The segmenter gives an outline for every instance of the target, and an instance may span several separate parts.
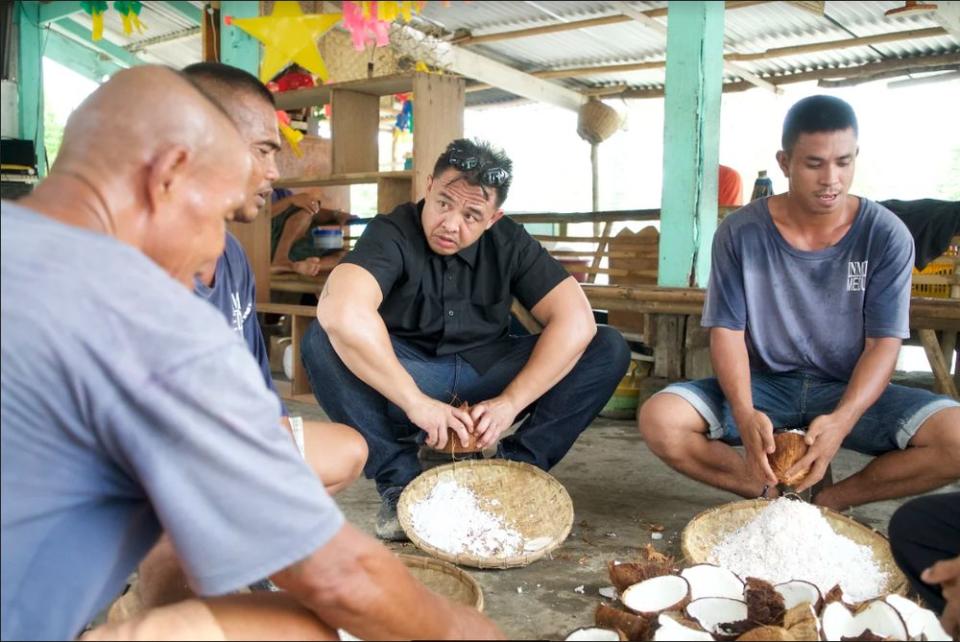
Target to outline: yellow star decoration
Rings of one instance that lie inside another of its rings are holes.
[[[298,1],[292,0],[280,0],[275,3],[272,15],[253,18],[235,18],[230,22],[264,44],[264,52],[260,76],[262,81],[267,82],[290,63],[294,62],[320,77],[325,82],[328,77],[328,71],[316,45],[316,39],[323,35],[341,20],[342,14],[338,13],[326,14],[303,14]]]

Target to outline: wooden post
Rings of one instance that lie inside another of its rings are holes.
[[[724,6],[721,2],[671,0],[668,6],[668,29],[665,107],[662,213],[658,284],[662,286],[689,287],[706,285],[709,273],[711,241],[717,225],[717,196],[720,102],[722,86]]]
[[[18,65],[17,76],[19,136],[22,139],[34,141],[35,146],[38,176],[42,177],[46,175],[46,155],[44,145],[43,106],[43,84],[42,61],[44,41],[39,24],[40,18],[40,5],[36,2],[16,2],[10,12],[11,16],[16,15],[18,49],[17,54]]]

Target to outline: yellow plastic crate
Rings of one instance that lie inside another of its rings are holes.
[[[950,298],[951,283],[927,283],[925,282],[917,283],[917,276],[928,277],[952,277],[954,274],[955,266],[955,262],[941,262],[938,260],[929,264],[921,271],[913,269],[914,281],[912,288],[912,296],[917,297]],[[925,281],[929,279],[921,279]]]

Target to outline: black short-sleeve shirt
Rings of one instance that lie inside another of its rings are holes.
[[[437,255],[428,245],[421,223],[422,202],[399,205],[390,215],[379,215],[370,222],[354,248],[341,262],[361,266],[374,276],[381,288],[383,299],[379,311],[390,333],[433,355],[460,354],[480,372],[484,372],[506,352],[512,298],[516,297],[529,310],[570,274],[519,224],[504,216],[470,246],[451,256]]]

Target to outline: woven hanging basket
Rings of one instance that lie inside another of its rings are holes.
[[[427,553],[442,560],[478,568],[508,568],[525,566],[543,557],[562,544],[571,530],[574,514],[572,500],[562,484],[548,474],[530,464],[496,459],[486,460],[469,460],[440,466],[425,472],[408,485],[400,497],[397,508],[398,516],[402,528],[413,543]],[[509,528],[517,529],[527,544],[520,554],[484,557],[468,553],[453,554],[435,547],[423,539],[412,526],[411,507],[428,496],[440,480],[453,481],[475,493],[482,509],[501,517]]]
[[[681,538],[681,550],[687,562],[692,565],[707,562],[711,552],[726,536],[749,523],[766,507],[770,500],[756,499],[730,503],[704,511],[694,517],[683,530]],[[888,541],[884,536],[851,518],[829,509],[821,508],[822,513],[835,532],[871,550],[878,565],[889,579],[882,592],[905,594],[908,588],[907,581],[894,560]]]
[[[404,554],[397,555],[414,577],[432,591],[445,597],[455,603],[474,608],[482,613],[484,606],[484,599],[482,590],[476,580],[467,573],[452,564],[433,558]]]
[[[621,117],[615,109],[598,100],[592,99],[581,105],[578,114],[577,134],[582,138],[592,144],[599,144],[614,134],[621,126]]]

